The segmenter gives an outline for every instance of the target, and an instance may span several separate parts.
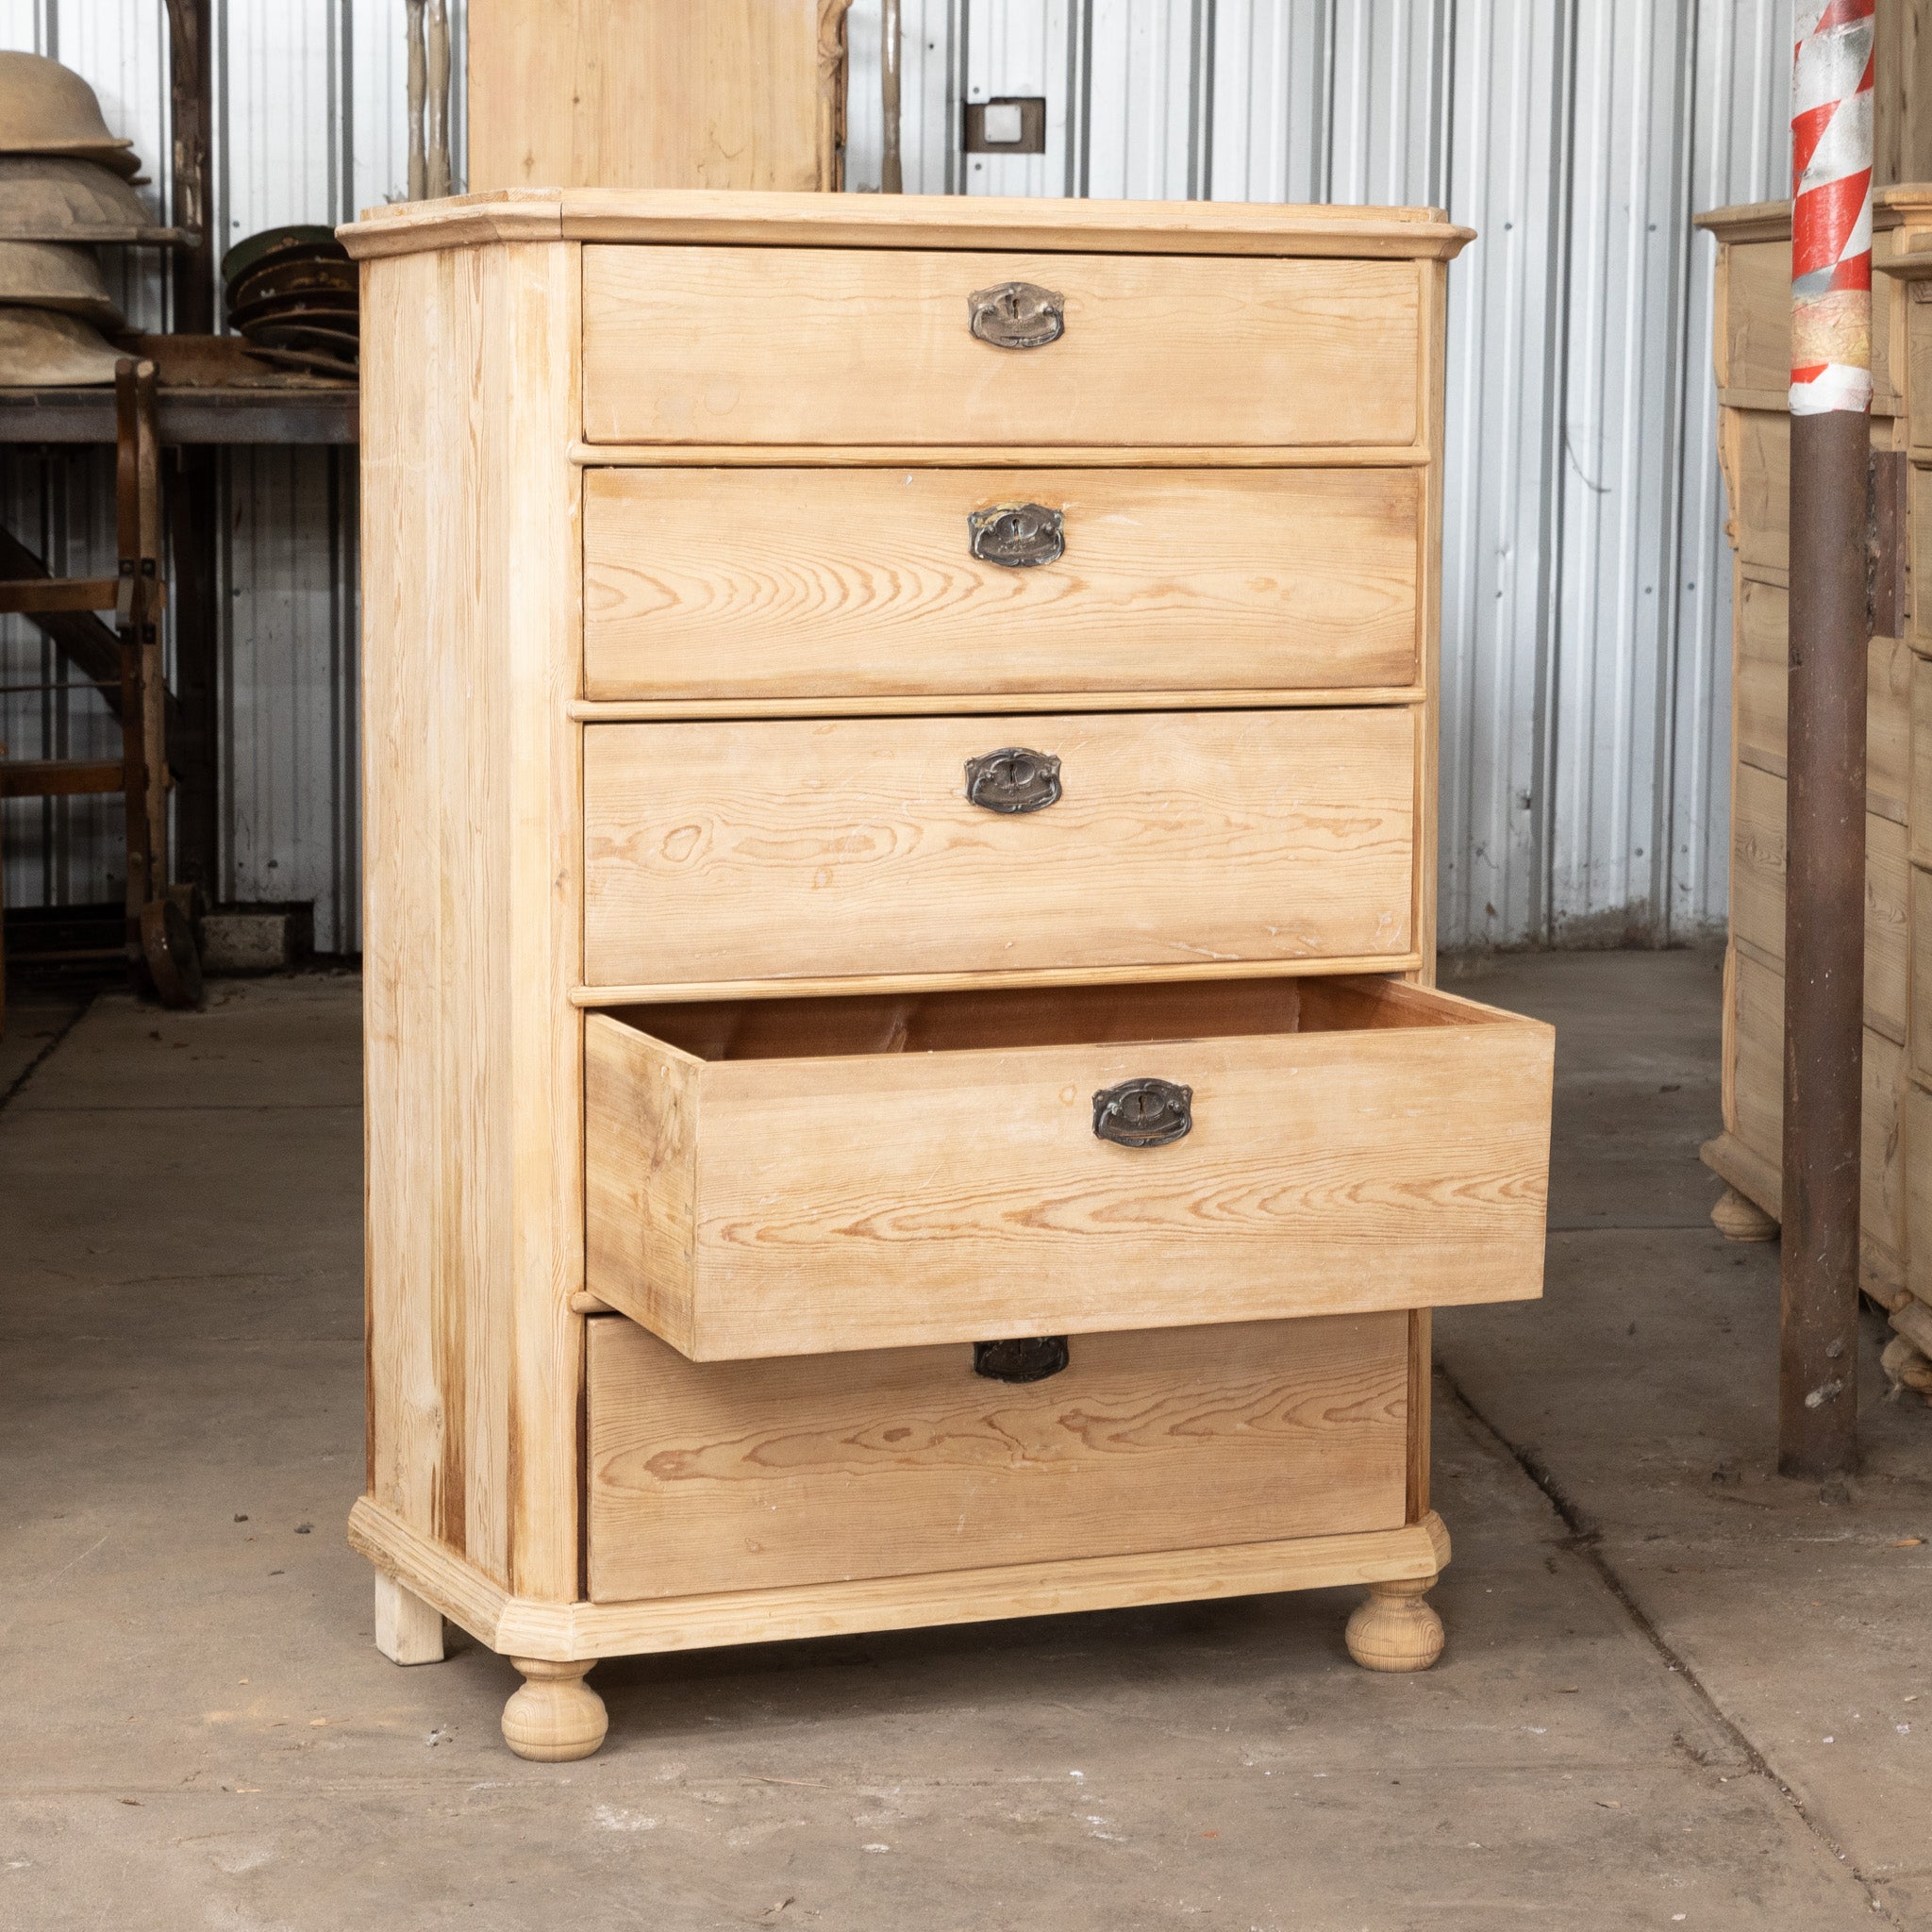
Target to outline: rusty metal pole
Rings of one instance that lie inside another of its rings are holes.
[[[881,68],[883,140],[881,192],[896,194],[904,192],[901,141],[902,124],[901,71],[902,67],[902,10],[900,0],[884,0],[882,10]]]
[[[1793,184],[1786,946],[1778,1465],[1784,1475],[1820,1480],[1848,1474],[1856,1465],[1864,936],[1868,466],[1871,393],[1871,216],[1874,0],[1798,0],[1792,96]]]

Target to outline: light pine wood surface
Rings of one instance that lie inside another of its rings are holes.
[[[585,686],[591,698],[719,696],[780,700],[821,693],[1002,693],[1014,691],[1408,686],[1417,676],[1422,504],[1415,470],[1118,472],[924,470],[699,471],[597,469],[585,477]],[[1000,505],[1036,505],[1061,516],[1065,554],[1046,564],[1018,568],[974,558],[968,517]]]
[[[355,258],[460,248],[503,240],[819,248],[1016,249],[1359,260],[1449,260],[1474,238],[1474,230],[1449,223],[1439,208],[939,195],[874,197],[821,193],[533,187],[492,190],[432,202],[378,204],[341,232]]]
[[[384,343],[365,372],[362,499],[367,1218],[371,1493],[386,1507],[525,1596],[566,1600],[576,1592],[576,1413],[580,1345],[567,1299],[582,1287],[581,1022],[567,997],[580,972],[578,730],[562,709],[574,691],[580,573],[574,474],[563,454],[576,396],[575,260],[571,247],[555,244],[430,254],[373,262],[363,275],[364,341]]]
[[[347,234],[365,269],[370,1479],[351,1537],[378,1565],[378,1627],[391,1654],[421,1654],[446,1615],[519,1664],[505,1736],[539,1757],[594,1751],[603,1716],[581,1669],[598,1656],[1337,1584],[1395,1582],[1411,1608],[1449,1556],[1427,1495],[1428,1304],[1537,1291],[1547,1164],[1548,1032],[1371,973],[1433,974],[1434,756],[1444,263],[1469,237],[1433,212],[534,188],[380,212]],[[1194,1126],[1172,1146],[1126,1150],[1093,1138],[1092,1092],[1150,1071],[1194,1088]],[[967,329],[969,293],[1020,276],[1063,295],[1068,333],[1041,350],[994,350]],[[967,511],[1022,500],[1065,516],[1066,557],[1016,574],[969,558]],[[1013,745],[1058,757],[1064,796],[1041,812],[995,815],[967,802],[965,761]],[[595,31],[530,53],[532,87],[566,72],[593,119],[609,100],[596,36],[654,0],[570,0]],[[974,1375],[971,1342],[1036,1331],[1070,1336],[1071,1367],[1031,1386]]]
[[[589,1335],[590,1593],[593,1601],[618,1601],[1396,1527],[1403,1522],[1407,1391],[1406,1318],[1393,1315],[1074,1338],[1067,1369],[1041,1383],[1007,1384],[974,1374],[971,1346],[697,1367],[623,1320],[593,1320]]]
[[[1418,439],[1422,273],[1415,264],[950,252],[696,248],[664,251],[591,245],[584,250],[585,438],[592,441],[1064,443],[1391,444]],[[1010,351],[977,340],[969,329],[969,296],[1014,280],[1046,287],[1064,298],[1065,335],[1042,347]]]
[[[474,190],[594,185],[606,188],[818,191],[839,187],[837,140],[842,122],[844,0],[468,0],[469,175]],[[648,76],[648,100],[640,99],[640,76]]]
[[[768,1642],[950,1623],[967,1623],[1434,1576],[1451,1560],[1448,1529],[1433,1511],[1393,1529],[1034,1563],[656,1600],[562,1604],[519,1599],[364,1496],[351,1510],[350,1544],[500,1655],[563,1660]]]
[[[1391,956],[1410,950],[1416,719],[1398,709],[591,725],[585,727],[585,969],[590,985],[727,980],[755,959],[771,978]],[[1060,758],[1062,797],[1045,808],[1008,816],[967,800],[966,762],[1014,746]]]
[[[1733,796],[1731,924],[1735,938],[1767,961],[1781,968],[1785,941],[1786,782],[1740,761],[1737,770]],[[1865,1024],[1901,1044],[1906,1040],[1908,966],[1907,864],[1905,827],[1894,821],[1868,814],[1866,824],[1866,945],[1864,968]]]
[[[1514,1299],[1539,1292],[1544,1224],[1553,1036],[1541,1024],[1447,1003],[1404,1025],[1408,1009],[1437,998],[1372,982],[1360,1014],[1322,1012],[1325,983],[1312,982],[1301,999],[1333,1029],[1295,1031],[1295,986],[1274,988],[1274,1015],[1215,1013],[1236,1003],[1173,989],[1151,1032],[1117,1025],[1111,1045],[1082,1044],[1075,1014],[1065,1044],[1005,1044],[993,996],[935,1034],[914,1000],[872,1003],[845,1040],[787,1041],[784,1011],[681,1009],[665,1029],[695,1054],[608,1015],[592,1017],[588,1037],[588,1289],[700,1361],[871,1347]],[[1168,1145],[1124,1148],[1094,1134],[1093,1095],[1145,1075],[1191,1088],[1192,1129]],[[1249,1024],[1217,1036],[1216,1017]]]

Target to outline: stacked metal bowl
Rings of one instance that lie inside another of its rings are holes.
[[[142,166],[129,142],[109,132],[93,91],[79,75],[52,59],[27,53],[0,51],[0,387],[111,383],[117,353],[103,334],[124,331],[126,322],[107,290],[95,250],[102,243],[175,242],[179,232],[158,225],[133,185]]]
[[[344,248],[326,225],[298,225],[265,230],[238,243],[224,258],[222,269],[229,323],[248,341],[252,353],[285,366],[352,378],[357,375],[359,329],[358,274]]]

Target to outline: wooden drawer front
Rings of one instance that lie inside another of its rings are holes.
[[[701,443],[1288,446],[1407,444],[1418,439],[1422,266],[1396,261],[713,247],[584,246],[584,431],[590,441]],[[969,297],[1010,282],[1033,283],[1063,298],[1064,334],[1040,347],[998,348],[972,334]]]
[[[1395,958],[1410,955],[1416,713],[1398,708],[590,725],[585,732],[586,974],[595,986],[721,985],[754,979]],[[1041,809],[1007,813],[967,798],[967,763],[1016,746],[1059,759],[1060,798]]]
[[[743,697],[914,692],[1076,691],[1407,686],[1417,676],[1421,473],[1410,469],[1196,471],[852,470],[591,470],[585,484],[585,638],[587,691],[593,698]],[[1021,566],[974,558],[969,516],[1001,506],[1036,506],[1059,517],[1060,557]]]
[[[693,1359],[711,1360],[1524,1298],[1540,1293],[1548,1157],[1552,1037],[1548,1027],[1392,980],[1315,979],[800,1001],[707,1003],[592,1015],[587,1030],[587,1286]],[[1164,1144],[1124,1145],[1101,1136],[1097,1097],[1150,1077],[1191,1090],[1189,1129]]]
[[[588,1537],[590,1597],[621,1601],[1399,1527],[1404,1520],[1407,1392],[1407,1316],[1393,1313],[1074,1340],[1067,1369],[1041,1383],[1005,1384],[974,1374],[971,1348],[886,1350],[828,1359],[692,1365],[625,1321],[588,1324]]]

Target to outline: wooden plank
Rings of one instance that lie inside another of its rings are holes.
[[[1742,563],[1768,565],[1781,571],[1788,567],[1789,471],[1789,416],[1771,412],[1737,411],[1727,414],[1736,467],[1729,502],[1737,553]]]
[[[662,1652],[1220,1598],[1391,1580],[1434,1578],[1453,1556],[1447,1529],[1435,1513],[1397,1529],[989,1568],[982,1570],[625,1604],[559,1604],[519,1598],[364,1497],[351,1510],[350,1545],[499,1654],[559,1660]]]
[[[1908,1044],[1909,1068],[1913,1076],[1932,1086],[1932,874],[1914,864],[1909,875],[1908,941],[1910,951],[1910,978]],[[1932,1167],[1932,1138],[1919,1142],[1920,1156]]]
[[[1420,973],[1425,964],[1420,952],[1386,956],[1266,961],[1232,960],[1180,965],[1058,968],[956,973],[886,974],[826,977],[805,976],[709,982],[653,982],[578,987],[570,995],[575,1006],[590,1008],[704,1000],[781,1000],[802,996],[824,997],[869,993],[929,992],[952,990],[977,991],[1081,986],[1124,987],[1141,983],[1172,984],[1382,972]]]
[[[582,723],[658,722],[713,718],[748,719],[781,715],[794,717],[891,717],[903,715],[908,708],[905,696],[831,694],[783,699],[577,700],[566,707],[567,715]],[[1274,709],[1284,702],[1280,690],[1168,690],[1002,692],[999,701],[1004,713],[1053,713],[1089,710]],[[1423,706],[1429,694],[1423,685],[1300,688],[1292,692],[1293,707]],[[920,693],[917,708],[921,715],[961,715],[983,711],[986,700],[975,692]]]
[[[1736,583],[1734,683],[1735,755],[1740,761],[1784,777],[1788,685],[1787,635],[1788,591],[1782,584],[1767,583],[1740,566]],[[1900,640],[1874,637],[1867,646],[1868,708],[1867,810],[1904,824],[1909,788],[1910,699],[1913,654]]]
[[[758,444],[573,441],[569,450],[573,462],[593,468],[888,469],[1033,468],[1087,469],[1243,469],[1427,468],[1440,442],[1440,424],[1429,444],[1413,441],[1386,445],[1355,445],[1329,449],[1271,445],[1059,446],[1017,442],[995,445],[954,444],[866,444],[790,446]]]
[[[593,1602],[635,1601],[1397,1527],[1404,1522],[1407,1384],[1406,1315],[1399,1313],[1074,1338],[1067,1369],[1040,1383],[1006,1384],[974,1374],[972,1347],[884,1350],[826,1359],[693,1365],[626,1321],[597,1319],[589,1327],[589,1594]]]
[[[919,1000],[839,1002],[830,1015],[802,1008],[668,1008],[637,1016],[650,1035],[598,1015],[586,1039],[597,1108],[591,1120],[588,1290],[701,1361],[1383,1309],[1533,1297],[1540,1291],[1548,1158],[1551,1034],[1541,1025],[1467,1007],[1426,1008],[1407,1025],[1341,1010],[1319,1031],[1326,985],[1308,988],[1308,1030],[1295,1031],[1295,993],[1265,986],[1169,995],[1139,1017],[1112,993],[942,1001],[935,1016]],[[1094,1096],[1145,1075],[1191,1089],[1192,1130],[1167,1146],[1124,1148],[1095,1135]],[[1388,1009],[1393,991],[1368,981],[1363,1002]]]
[[[581,1021],[566,995],[582,974],[574,832],[581,788],[576,728],[569,720],[580,583],[575,470],[563,454],[575,409],[575,248],[554,244],[385,258],[366,270],[363,308],[372,432],[363,475],[368,1257],[371,1494],[421,1531],[530,1597],[572,1598],[577,1590],[576,1428],[579,1339],[568,1296],[581,1290]]]
[[[586,1027],[586,1289],[595,1294],[600,1281],[615,1277],[624,1283],[622,1308],[688,1356],[695,1354],[694,1306],[688,1289],[695,1264],[701,1089],[698,1061],[640,1030],[599,1014],[591,1016]]]
[[[0,759],[0,798],[32,798],[116,793],[124,791],[125,768],[121,759]]]
[[[385,204],[364,209],[341,236],[353,258],[481,245],[496,241],[569,239],[602,242],[952,249],[1012,247],[1047,251],[1367,259],[1451,259],[1474,238],[1474,230],[1446,222],[1441,209],[1406,208],[962,196],[829,197],[822,193],[525,188],[492,191],[434,202]]]
[[[1736,1138],[1753,1157],[1774,1174],[1781,1168],[1783,979],[1775,966],[1740,948],[1737,962]],[[1863,1036],[1862,1174],[1861,1225],[1865,1244],[1891,1257],[1893,1269],[1906,1255],[1904,1215],[1904,1163],[1899,1114],[1907,1072],[1903,1046],[1868,1026]],[[1777,1208],[1753,1194],[1771,1212]]]
[[[1771,407],[1782,407],[1789,389],[1790,362],[1790,245],[1788,238],[1734,243],[1724,249],[1728,288],[1724,315],[1727,358],[1722,382],[1726,389],[1758,390],[1778,400]],[[1882,298],[1874,300],[1872,351],[1875,403],[1887,408],[1897,407],[1898,397],[1890,379],[1890,308]]]
[[[1781,962],[1784,954],[1786,782],[1740,761],[1734,775],[1731,922],[1733,934],[1769,962]],[[1867,814],[1865,1024],[1902,1043],[1906,1037],[1907,957],[1907,867],[1905,827],[1894,821]]]
[[[591,698],[783,698],[829,693],[1003,694],[1015,691],[1407,686],[1417,675],[1423,500],[1416,472],[820,471],[594,470],[585,479],[585,686]],[[1009,505],[1038,505],[1060,519],[1062,556],[1019,569],[974,556],[969,517]]]
[[[1410,952],[1416,722],[1407,711],[1332,711],[681,724],[585,726],[585,971],[590,985],[721,980],[755,961],[765,978],[1158,965],[1168,962],[1391,956]],[[1049,808],[1012,815],[980,808],[966,797],[966,761],[1015,745],[1059,758],[1063,796]]]
[[[468,74],[471,183],[477,189],[596,185],[612,188],[818,191],[839,185],[828,111],[841,87],[842,0],[470,0]]]
[[[1348,445],[1413,442],[1418,437],[1419,283],[1409,264],[991,253],[586,246],[584,278],[585,438],[589,441],[831,444],[863,442]],[[1066,332],[1058,341],[1021,352],[992,346],[970,333],[969,296],[1012,281],[1033,282],[1063,297]]]

